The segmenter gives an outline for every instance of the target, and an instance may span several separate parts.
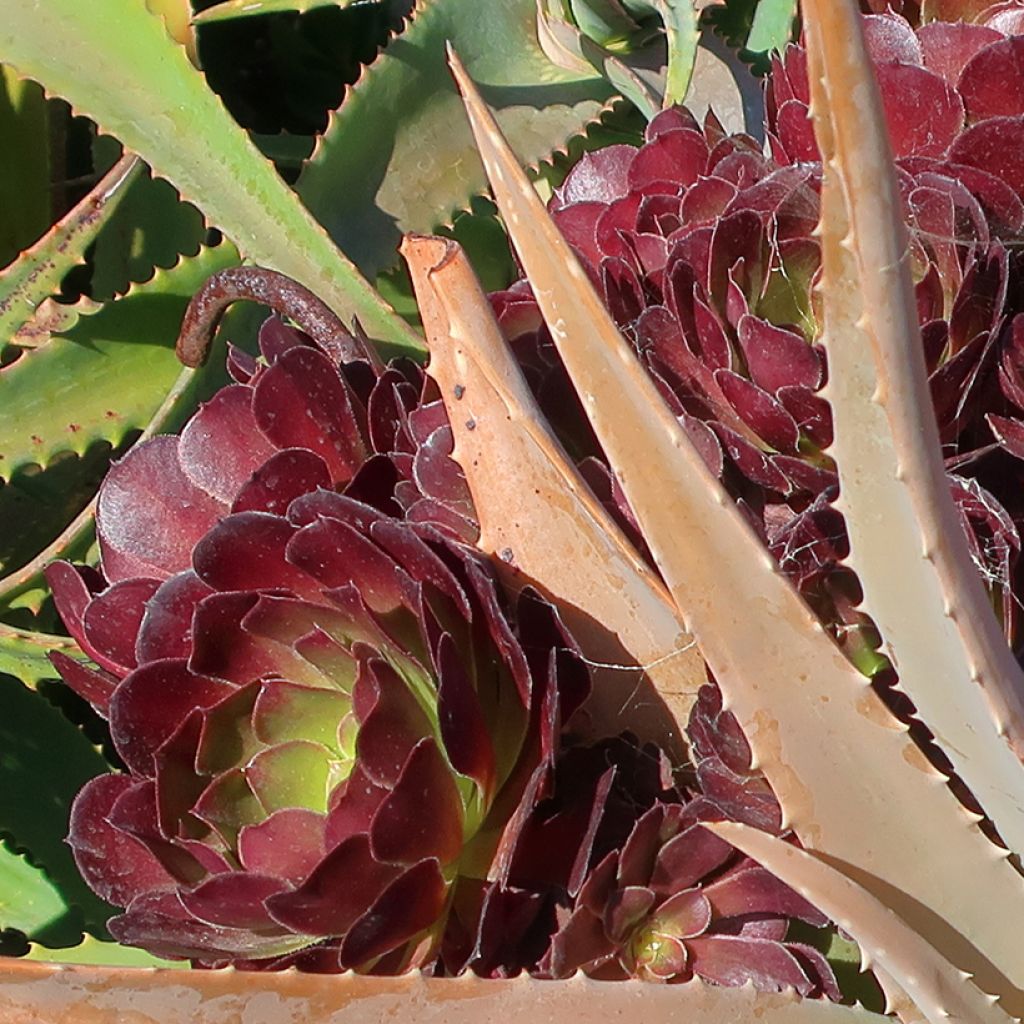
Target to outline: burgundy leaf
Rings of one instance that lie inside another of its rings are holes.
[[[72,808],[68,841],[79,869],[90,886],[103,898],[124,907],[138,893],[171,888],[176,882],[152,853],[136,839],[112,826],[106,818],[119,797],[138,783],[129,776],[107,774],[90,780],[79,793]]]
[[[236,385],[223,388],[189,421],[182,433],[178,448],[178,454],[182,469],[191,482],[219,501],[230,505],[243,484],[277,450],[260,434],[251,406],[252,390],[246,386]]]
[[[108,472],[97,503],[97,528],[104,574],[110,582],[141,576],[162,579],[188,568],[193,546],[227,510],[227,506],[198,488],[185,476],[178,459],[178,438],[158,436],[134,448]],[[145,508],[144,516],[136,513],[140,506]]]

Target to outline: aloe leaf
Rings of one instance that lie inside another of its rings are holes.
[[[78,945],[56,949],[39,944],[32,944],[24,960],[48,963],[137,968],[159,968],[173,970],[187,970],[189,965],[185,962],[167,960],[153,955],[142,949],[122,945],[116,942],[100,940],[86,934]]]
[[[618,331],[582,268],[546,212],[466,74],[454,65],[498,204],[557,346],[678,608],[723,691],[724,704],[735,714],[782,807],[785,827],[793,828],[805,846],[825,852],[923,934],[958,967],[976,974],[983,989],[1002,995],[1011,1014],[1024,1010],[1018,924],[1024,914],[1024,890],[1019,875],[981,832],[867,682],[842,655],[778,569],[735,504],[707,468]]]
[[[85,736],[43,693],[32,691],[7,674],[0,674],[0,747],[4,771],[4,785],[0,789],[0,835],[10,836],[17,848],[27,851],[68,904],[79,907],[89,930],[102,928],[112,909],[90,891],[80,877],[68,847],[64,842],[71,803],[78,790],[91,778],[109,769],[105,760]],[[62,690],[54,690],[54,696],[62,696]]]
[[[173,350],[183,312],[190,297],[211,273],[238,262],[234,247],[224,244],[182,261],[169,271],[158,271],[148,283],[131,288],[128,294],[88,316],[81,316],[64,336],[56,337],[38,349],[27,351],[12,365],[0,371],[0,403],[5,411],[0,423],[0,479],[9,479],[19,467],[31,463],[46,467],[57,453],[68,451],[83,453],[101,439],[117,446],[130,432],[145,427],[182,371]]]
[[[36,348],[48,342],[53,335],[64,333],[72,328],[82,315],[88,315],[96,311],[102,304],[84,295],[71,303],[60,302],[56,295],[45,299],[36,307],[31,316],[14,334],[4,340],[20,348]]]
[[[19,679],[27,686],[32,688],[43,679],[52,679],[57,675],[47,656],[49,651],[58,651],[79,660],[84,660],[75,643],[66,637],[17,628],[0,622],[0,673],[7,673]]]
[[[178,372],[169,389],[162,393],[154,387],[148,422],[141,417],[135,427],[143,427],[136,444],[157,433],[173,432],[181,427],[200,402],[210,397],[227,379],[224,367],[226,339],[231,338],[237,342],[250,336],[250,314],[259,315],[255,307],[238,305],[230,312],[216,339],[209,359],[199,369],[185,369],[173,363]],[[60,558],[87,560],[94,537],[93,522],[95,499],[89,501],[68,525],[40,551],[35,547],[23,565],[0,580],[0,609],[27,608],[35,612],[49,591],[41,574],[50,561]],[[173,348],[182,312],[192,292],[213,271],[234,262],[234,255],[228,245],[198,256],[195,261],[185,261],[173,271],[158,273],[153,281],[132,290],[132,297],[153,294],[174,296],[180,308],[172,315],[167,316],[160,333],[153,341],[167,348]],[[218,262],[210,262],[210,253],[219,253]],[[28,656],[23,649],[18,657]],[[92,344],[86,335],[86,346]]]
[[[793,23],[796,16],[798,0],[760,0],[757,5],[745,49],[755,53],[765,53],[771,51],[781,51],[791,39]]]
[[[23,856],[13,851],[0,841],[0,929],[15,929],[30,937],[35,937],[59,927],[69,913],[69,907],[57,889],[42,870],[34,866]]]
[[[161,17],[171,38],[184,48],[192,64],[198,68],[199,64],[195,31],[192,25],[192,9],[191,0],[144,0],[148,10]]]
[[[409,236],[402,251],[411,268],[430,353],[429,372],[440,388],[455,440],[453,457],[464,469],[482,532],[476,547],[492,555],[514,591],[533,584],[554,601],[593,666],[594,692],[588,707],[591,734],[602,737],[628,729],[644,740],[655,740],[677,757],[686,749],[680,722],[685,722],[696,693],[705,678],[703,663],[682,627],[668,593],[590,491],[547,425],[504,341],[489,304],[461,248],[446,239]]]
[[[417,973],[395,977],[333,976],[290,972],[273,974],[202,970],[193,972],[65,966],[10,959],[0,962],[0,1021],[46,1020],[50,1024],[70,1024],[78,1020],[131,1020],[133,1024],[220,1024],[241,1021],[314,1021],[318,1024],[480,1024],[497,1020],[505,1024],[532,1024],[539,1020],[574,1020],[589,1024],[608,1020],[641,1018],[648,1024],[684,1019],[690,1024],[747,1024],[756,1018],[761,1024],[877,1024],[881,1018],[864,1010],[819,1000],[801,1000],[793,993],[756,993],[751,986],[740,988],[715,987],[696,980],[677,985],[654,985],[638,981],[600,982],[580,976],[566,981],[534,981],[524,976],[514,979],[481,979],[469,975],[445,979],[425,978]]]
[[[826,163],[823,199],[821,295],[831,379],[822,393],[832,404],[840,494],[836,506],[844,512],[852,550],[847,562],[856,570],[864,591],[864,607],[879,627],[899,672],[900,682],[954,766],[1013,851],[1024,852],[1024,673],[1005,642],[970,554],[950,491],[931,401],[909,266],[909,246],[879,97],[860,32],[859,17],[853,5],[808,0],[805,5],[814,107]]]
[[[876,962],[903,990],[931,1024],[947,1024],[951,1018],[983,1024],[1012,1024],[1013,1019],[969,981],[928,943],[880,901],[826,861],[766,833],[738,823],[724,822],[703,826],[755,860],[838,923],[860,945],[864,970]]]
[[[0,343],[5,344],[32,316],[37,307],[58,288],[65,274],[73,267],[84,260],[86,250],[141,172],[141,166],[135,157],[125,157],[117,162],[88,194],[62,220],[0,273]]]
[[[420,0],[406,29],[393,40],[346,96],[296,185],[301,198],[342,249],[370,279],[392,264],[403,232],[428,232],[448,222],[486,184],[444,60],[445,41],[450,39],[465,54],[474,77],[483,82],[503,126],[531,165],[547,158],[598,116],[613,94],[609,86],[594,75],[553,67],[537,41],[535,0],[506,0],[500,3],[481,3],[477,0]]]
[[[192,20],[194,24],[205,24],[234,19],[284,12],[295,12],[302,13],[321,7],[347,7],[358,0],[224,0],[195,15]]]
[[[130,185],[118,206],[99,231],[90,259],[92,272],[89,291],[91,299],[103,301],[126,290],[131,283],[147,281],[157,267],[168,268],[174,266],[182,255],[195,256],[208,235],[202,215],[195,207],[180,200],[175,190],[167,181],[153,177],[143,164],[141,174]],[[103,167],[120,153],[120,147],[110,137],[99,137],[94,144],[94,160]]]
[[[246,257],[300,280],[346,318],[357,315],[370,335],[414,353],[423,347],[415,333],[391,311],[332,244],[327,235],[231,117],[188,60],[185,51],[168,36],[161,18],[148,12],[142,4],[100,0],[84,5],[74,0],[51,0],[37,6],[6,0],[0,21],[0,58],[43,85],[50,94],[59,95],[142,158],[231,238]]]
[[[5,211],[0,223],[0,266],[6,265],[26,246],[45,233],[51,222],[49,115],[46,99],[41,89],[34,83],[19,80],[10,68],[0,66],[0,137],[5,141],[5,158],[0,163],[0,208]]]
[[[683,103],[687,96],[694,68],[700,34],[698,28],[698,14],[692,0],[651,0],[663,20],[667,44],[667,63],[663,106]]]

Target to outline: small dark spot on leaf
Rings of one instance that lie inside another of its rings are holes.
[[[465,387],[459,383],[454,386],[454,396],[456,400],[460,400],[463,398],[465,391]]]
[[[475,429],[476,425],[475,419],[468,419],[465,425],[467,429],[471,431]]]

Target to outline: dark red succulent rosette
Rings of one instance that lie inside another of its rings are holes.
[[[766,95],[771,156],[746,136],[727,136],[711,116],[700,126],[685,110],[664,111],[649,124],[642,147],[615,146],[583,156],[549,204],[553,217],[582,260],[613,316],[711,469],[726,485],[793,580],[862,668],[876,664],[874,630],[857,609],[857,581],[837,569],[847,547],[842,519],[828,507],[839,485],[830,454],[833,419],[819,391],[827,377],[814,292],[821,257],[816,239],[821,168],[807,116],[806,64],[802,48],[793,46],[776,65]],[[1024,436],[1020,399],[1009,386],[1005,365],[1016,358],[1013,318],[1023,312],[1019,262],[1010,243],[1024,227],[1023,197],[980,160],[963,159],[977,85],[965,100],[935,64],[943,47],[928,41],[950,26],[934,19],[916,32],[901,18],[887,13],[864,18],[870,49],[880,72],[911,236],[916,295],[931,388],[954,499],[1010,641],[1016,642],[1020,502],[1024,473],[1010,437]],[[634,540],[639,537],[627,505],[576,405],[552,397],[565,389],[550,340],[525,281],[491,298],[500,322],[529,363],[556,413],[554,424],[596,491]],[[979,21],[968,28],[990,45],[1020,47],[1024,39],[1006,35]],[[987,67],[981,44],[963,67]]]
[[[336,363],[277,321],[261,332],[262,360],[231,353],[236,383],[220,391],[176,437],[155,437],[114,466],[100,493],[97,518],[102,574],[57,562],[47,573],[63,620],[96,667],[53,657],[66,682],[105,716],[125,771],[92,780],[74,802],[69,840],[84,877],[99,895],[126,910],[109,925],[119,941],[206,965],[395,971],[433,961],[462,887],[476,887],[501,849],[508,821],[534,777],[550,774],[561,726],[588,693],[588,675],[553,607],[528,590],[508,602],[486,560],[459,540],[458,475],[445,465],[444,424],[422,395],[417,370]]]
[[[472,967],[492,977],[522,967],[541,977],[567,978],[577,971],[608,981],[636,977],[665,982],[684,982],[696,976],[723,986],[751,983],[761,990],[776,991],[791,987],[804,995],[840,998],[830,966],[817,950],[787,937],[794,921],[821,928],[827,918],[770,874],[701,827],[703,821],[736,820],[779,834],[780,810],[763,779],[751,769],[749,751],[733,716],[722,710],[716,687],[701,690],[687,729],[694,747],[695,769],[674,770],[658,748],[623,735],[591,747],[568,749],[560,757],[550,794],[527,812],[498,877],[488,890]]]

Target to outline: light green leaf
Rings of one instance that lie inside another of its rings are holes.
[[[126,157],[116,163],[87,196],[33,246],[25,251],[0,274],[0,344],[5,344],[32,316],[37,307],[56,291],[66,273],[73,267],[84,260],[86,250],[139,175],[142,167],[134,157]]]
[[[19,251],[45,233],[52,220],[50,188],[49,114],[45,97],[37,84],[19,79],[10,68],[0,67],[0,134],[5,146],[4,158],[0,163],[0,208],[5,212],[0,221],[0,266],[7,265]]]
[[[143,159],[230,237],[248,259],[290,275],[314,291],[346,319],[357,315],[370,335],[410,352],[423,349],[416,333],[390,310],[336,249],[329,238],[232,118],[190,63],[184,50],[167,35],[162,18],[149,12],[141,3],[99,0],[84,5],[76,0],[49,0],[42,4],[26,4],[16,0],[0,0],[0,58],[41,83],[50,94],[61,96]]]
[[[301,13],[321,7],[349,7],[355,0],[226,0],[193,16],[193,24],[204,24],[228,20],[290,11]]]
[[[6,673],[21,680],[27,687],[34,688],[42,679],[53,679],[58,675],[47,657],[48,651],[57,651],[80,660],[85,660],[75,643],[67,637],[35,632],[16,628],[0,622],[0,673]]]
[[[698,14],[693,5],[693,0],[654,0],[654,4],[664,23],[668,52],[668,59],[663,103],[665,107],[684,102],[693,72],[700,35],[698,27]]]
[[[0,580],[0,616],[21,609],[26,609],[33,615],[37,615],[49,595],[49,589],[42,574],[49,562],[60,558],[80,562],[87,562],[95,541],[94,519],[95,511],[95,497],[42,551]]]
[[[89,930],[101,929],[112,910],[84,884],[63,837],[67,834],[69,810],[75,794],[89,779],[110,769],[105,760],[81,730],[42,692],[34,692],[9,675],[0,674],[0,775],[5,783],[0,788],[0,835],[10,836],[17,849],[26,851],[68,905],[80,908]],[[46,684],[56,700],[67,696],[62,684]],[[74,936],[65,936],[64,941],[73,941]]]
[[[781,51],[790,40],[797,7],[797,0],[759,0],[745,48],[750,51],[760,53],[771,51]]]
[[[4,844],[0,842],[0,929],[9,928],[16,929],[28,936],[36,936],[57,925],[69,913],[69,907],[57,889],[42,870],[32,865],[22,856],[12,851]]]
[[[462,53],[522,160],[532,166],[549,156],[596,118],[613,94],[610,86],[591,72],[570,71],[553,65],[537,42],[535,0],[506,0],[500,3],[481,3],[477,0],[421,0],[406,31],[393,39],[379,59],[367,69],[334,117],[296,187],[306,204],[340,246],[369,278],[393,264],[402,233],[431,230],[450,221],[453,215],[487,186],[444,59],[446,39]]]
[[[9,479],[18,467],[30,462],[46,467],[57,453],[70,450],[82,454],[98,440],[119,444],[132,430],[143,430],[183,371],[172,350],[187,301],[211,273],[237,262],[237,252],[227,243],[183,261],[170,271],[158,271],[150,281],[90,315],[81,316],[67,334],[23,355],[0,374],[0,405],[5,410],[0,422],[0,479]]]
[[[73,947],[53,949],[37,944],[32,945],[24,960],[53,963],[132,967],[158,967],[170,969],[188,969],[188,962],[174,961],[157,957],[140,948],[125,946],[113,941],[101,941],[87,934],[79,945]]]
[[[203,217],[193,205],[181,201],[175,190],[167,181],[152,177],[144,166],[142,172],[129,186],[123,199],[99,232],[91,258],[92,274],[89,293],[94,300],[105,300],[126,290],[130,283],[148,281],[156,267],[168,268],[175,265],[181,255],[195,256],[206,238],[207,232]],[[94,161],[104,167],[118,158],[121,148],[109,136],[96,139]]]

